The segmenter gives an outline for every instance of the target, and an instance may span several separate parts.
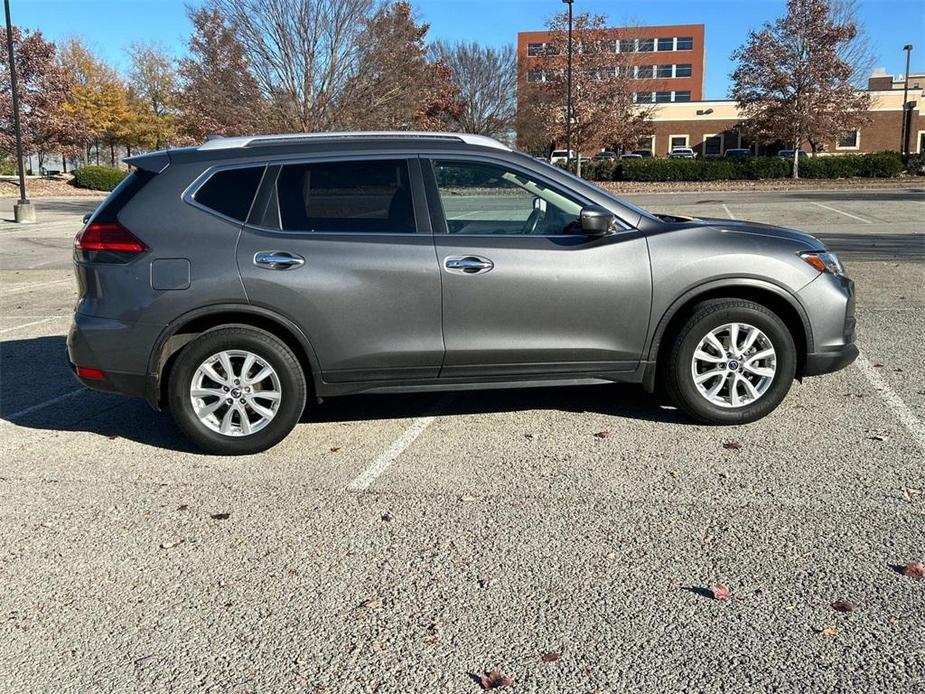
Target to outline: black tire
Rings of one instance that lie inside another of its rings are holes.
[[[712,299],[696,305],[671,346],[664,383],[669,394],[678,407],[699,423],[726,425],[743,424],[757,420],[772,412],[785,398],[795,377],[797,361],[797,354],[793,337],[784,322],[769,309],[755,302],[738,299]],[[732,408],[713,404],[697,389],[691,369],[694,353],[702,339],[712,330],[732,322],[746,323],[761,330],[771,342],[776,354],[776,371],[767,390],[755,400],[743,406]]]
[[[178,356],[167,385],[169,406],[177,425],[195,445],[207,452],[220,455],[242,455],[258,453],[273,447],[289,434],[299,420],[305,408],[307,393],[306,379],[298,360],[289,347],[272,334],[255,328],[236,326],[216,329],[205,333],[184,347]],[[248,435],[231,436],[214,431],[203,423],[194,411],[190,396],[190,388],[197,369],[209,357],[225,350],[245,350],[256,355],[274,369],[279,379],[281,394],[275,416],[260,430]]]

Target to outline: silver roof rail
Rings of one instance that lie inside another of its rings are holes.
[[[355,132],[346,131],[338,132],[282,134],[234,137],[216,137],[209,139],[198,147],[199,151],[223,150],[270,144],[280,144],[317,141],[335,139],[366,139],[407,138],[451,140],[468,144],[510,151],[508,146],[492,138],[482,135],[459,133],[415,131],[371,131]]]

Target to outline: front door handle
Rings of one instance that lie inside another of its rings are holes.
[[[302,256],[283,251],[260,251],[255,254],[253,262],[256,266],[274,270],[284,270],[296,268],[301,266],[306,262]]]
[[[477,274],[487,272],[494,268],[494,263],[488,259],[475,256],[465,256],[461,257],[447,257],[445,260],[445,267],[450,272],[461,274]]]

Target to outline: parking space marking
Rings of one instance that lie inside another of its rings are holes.
[[[9,289],[2,290],[2,295],[6,296],[17,293],[30,291],[42,287],[74,282],[74,278],[69,278],[65,279],[55,280],[44,282],[36,282],[23,285]]]
[[[37,404],[3,417],[0,421],[0,426],[7,424],[12,424],[17,419],[37,411],[56,404],[72,397],[78,394],[86,392],[88,390],[82,387],[51,399]]]
[[[731,212],[729,208],[725,203],[721,203],[721,204],[729,219],[734,220],[736,219],[735,215]]]
[[[878,392],[885,402],[910,433],[913,440],[923,453],[925,453],[925,426],[886,381],[878,371],[861,352],[855,363],[870,383]]]
[[[860,221],[866,224],[872,224],[871,221],[858,216],[835,208],[821,203],[815,202],[811,203],[821,208],[829,210],[850,218]]]
[[[63,318],[69,318],[69,316],[54,316],[52,317],[45,318],[9,328],[0,329],[0,334],[18,330]]]
[[[435,420],[440,413],[446,408],[453,396],[449,394],[442,398],[435,406],[430,415],[416,418],[408,428],[378,457],[361,473],[347,485],[347,490],[360,492],[367,490],[388,468]]]

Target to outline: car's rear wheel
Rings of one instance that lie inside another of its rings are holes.
[[[671,349],[666,377],[666,385],[669,393],[678,406],[697,421],[710,424],[740,424],[757,420],[774,410],[786,396],[796,373],[797,356],[794,340],[786,325],[775,313],[755,302],[736,299],[714,299],[697,305],[679,332]]]
[[[207,332],[186,346],[179,354],[168,383],[168,396],[171,411],[177,424],[192,442],[208,452],[223,455],[240,455],[261,452],[277,444],[295,427],[305,406],[307,388],[304,374],[296,356],[282,341],[267,332],[245,327],[227,327]]]

